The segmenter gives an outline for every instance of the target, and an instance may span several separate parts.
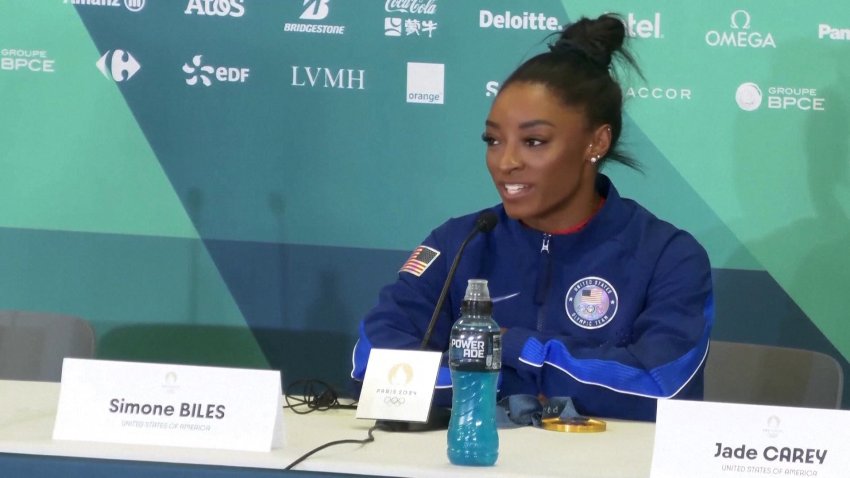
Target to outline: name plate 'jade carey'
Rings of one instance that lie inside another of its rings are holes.
[[[675,400],[659,400],[651,478],[690,477],[694,478],[735,477],[793,477],[844,478],[850,468],[850,415],[848,411]]]

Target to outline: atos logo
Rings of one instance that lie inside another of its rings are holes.
[[[189,0],[184,14],[188,15],[192,14],[202,16],[220,16],[241,17],[245,14],[244,0]]]
[[[96,63],[97,67],[106,78],[119,82],[129,80],[140,70],[141,66],[135,58],[130,53],[120,49],[112,51],[108,51],[102,55]]]
[[[225,83],[244,83],[247,79],[250,73],[248,68],[221,66],[217,67],[203,63],[203,55],[198,55],[194,56],[190,63],[184,63],[182,69],[188,76],[185,81],[187,85],[194,86],[200,82],[203,86],[208,87],[212,85],[213,81]]]

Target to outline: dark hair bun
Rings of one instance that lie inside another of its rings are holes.
[[[609,68],[615,54],[622,52],[626,34],[625,24],[619,16],[612,14],[604,14],[596,19],[589,19],[584,17],[566,27],[556,42],[550,46],[551,51],[557,53],[572,50],[579,50],[595,63],[602,67]]]

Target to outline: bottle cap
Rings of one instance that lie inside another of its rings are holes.
[[[490,296],[488,286],[488,281],[485,279],[469,279],[467,288],[464,297],[464,301],[490,301]]]

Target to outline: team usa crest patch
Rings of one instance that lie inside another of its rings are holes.
[[[608,324],[616,314],[618,306],[617,292],[607,280],[597,277],[585,277],[574,283],[567,292],[565,300],[566,312],[574,324],[586,329],[598,329]]]
[[[420,277],[436,259],[440,255],[440,251],[434,249],[424,245],[421,245],[415,249],[409,258],[404,264],[398,272],[407,272],[416,276]]]

